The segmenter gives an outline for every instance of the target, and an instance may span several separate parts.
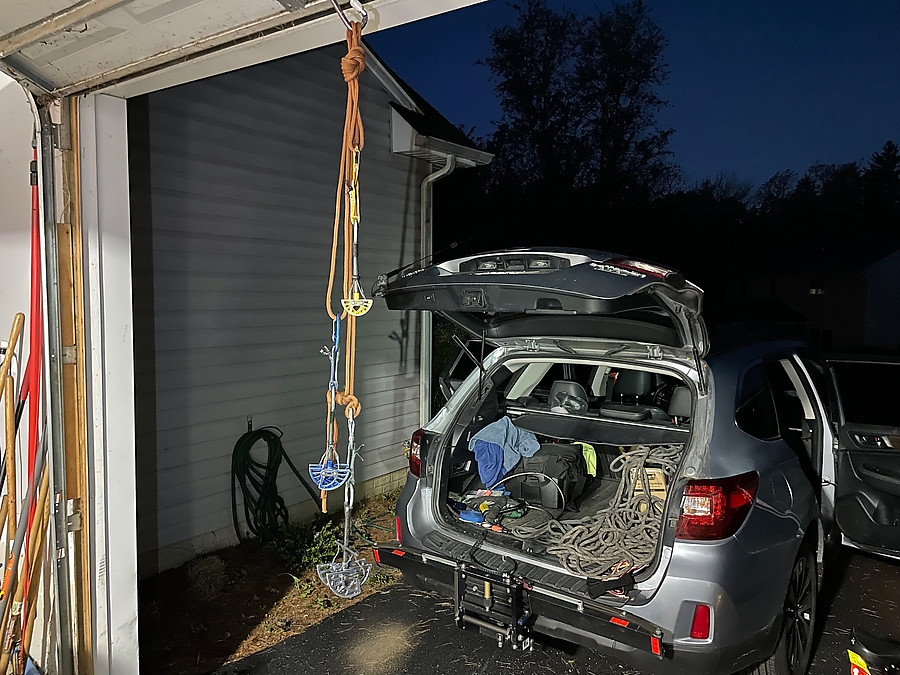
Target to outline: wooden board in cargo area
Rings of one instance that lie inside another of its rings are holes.
[[[132,204],[139,521],[139,547],[143,577],[199,552],[233,543],[229,491],[231,450],[252,415],[254,428],[273,423],[285,430],[284,447],[299,467],[320,458],[324,441],[324,393],[327,387],[328,361],[318,351],[330,338],[331,325],[323,307],[345,98],[339,63],[344,47],[334,46],[163,91],[129,102],[130,167]],[[365,445],[358,468],[360,481],[395,470],[405,463],[402,444],[418,423],[418,321],[377,304],[358,324],[357,388],[364,408],[357,427],[357,441]],[[390,153],[389,95],[368,70],[360,78],[360,99],[366,134],[360,174],[362,209],[360,262],[364,286],[370,286],[376,275],[419,257],[419,185],[430,166]],[[308,498],[294,477],[284,471],[279,485],[289,506]]]

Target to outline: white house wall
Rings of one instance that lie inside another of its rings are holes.
[[[129,142],[131,157],[139,503],[138,520],[142,575],[179,564],[195,554],[234,543],[230,495],[231,450],[251,416],[255,428],[270,424],[281,427],[287,452],[303,471],[323,453],[328,361],[318,351],[330,340],[331,324],[324,307],[346,91],[338,63],[346,48],[341,44],[134,99],[129,104]],[[363,407],[356,438],[365,445],[358,467],[358,481],[393,471],[405,465],[402,444],[418,423],[417,317],[390,312],[379,301],[358,323],[357,392]],[[360,173],[362,200],[361,269],[367,293],[376,275],[418,258],[418,187],[429,166],[390,153],[388,93],[365,71],[361,78],[361,104],[366,140]],[[295,512],[312,512],[312,500],[284,466],[278,482],[282,496]],[[335,492],[330,503],[337,508],[342,498]]]

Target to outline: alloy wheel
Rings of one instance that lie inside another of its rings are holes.
[[[806,558],[802,556],[797,562],[791,575],[785,604],[784,629],[788,666],[792,672],[802,663],[812,637],[813,611],[813,584],[810,567]]]

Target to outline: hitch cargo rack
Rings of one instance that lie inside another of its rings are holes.
[[[458,628],[478,627],[483,633],[495,636],[500,647],[508,641],[514,650],[532,650],[531,626],[535,617],[530,610],[530,603],[523,584],[508,574],[495,573],[461,564],[455,568],[455,621]]]
[[[374,546],[375,559],[378,563],[400,569],[414,581],[418,578],[425,588],[438,591],[446,596],[452,594],[455,600],[455,624],[461,628],[477,627],[497,639],[498,647],[508,641],[516,650],[531,649],[535,634],[542,634],[540,617],[546,617],[664,659],[672,657],[672,644],[664,642],[664,634],[660,627],[620,609],[612,608],[586,598],[578,597],[550,587],[532,583],[511,573],[498,572],[443,556],[401,545],[396,541]],[[577,635],[559,637],[578,642]]]

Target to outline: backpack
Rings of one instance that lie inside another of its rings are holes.
[[[504,480],[504,485],[512,498],[524,500],[528,504],[561,511],[580,497],[589,479],[582,448],[576,445],[562,444],[542,444],[540,449],[533,457],[523,457],[507,475],[514,476]],[[520,473],[529,475],[515,476]]]

